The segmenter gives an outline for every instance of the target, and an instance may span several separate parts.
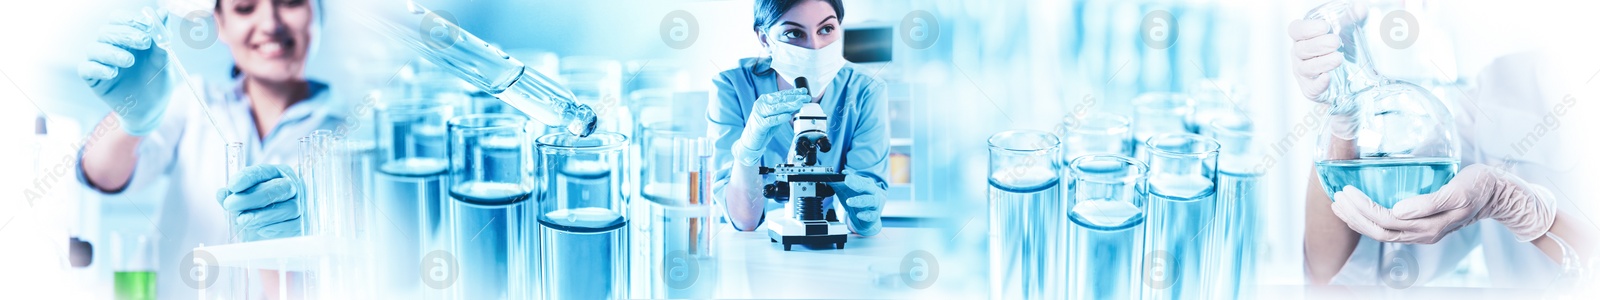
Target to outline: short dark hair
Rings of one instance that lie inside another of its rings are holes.
[[[766,28],[776,25],[781,16],[793,8],[797,4],[807,1],[822,1],[830,4],[833,8],[836,17],[842,20],[844,16],[842,0],[756,0],[754,7],[754,22],[753,29],[757,32],[761,32]]]

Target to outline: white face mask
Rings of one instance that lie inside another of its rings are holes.
[[[772,66],[779,74],[782,80],[794,85],[794,78],[803,77],[807,79],[809,93],[814,99],[822,94],[847,62],[842,55],[844,41],[843,37],[820,49],[810,49],[770,39],[768,43],[771,47]]]

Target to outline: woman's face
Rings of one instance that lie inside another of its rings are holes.
[[[303,76],[303,68],[310,39],[310,30],[312,15],[310,0],[217,0],[221,2],[216,18],[221,40],[229,46],[236,64],[242,73],[253,78],[274,81],[300,80]]]
[[[780,17],[777,24],[766,29],[761,35],[763,47],[772,47],[769,41],[786,43],[797,46],[812,49],[820,49],[838,40],[842,35],[839,24],[840,20],[835,14],[834,6],[825,1],[804,1],[796,5]]]

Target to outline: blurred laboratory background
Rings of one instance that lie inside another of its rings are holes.
[[[720,223],[716,212],[682,215],[652,205],[647,185],[679,168],[700,166],[707,104],[716,96],[715,74],[738,66],[738,59],[766,55],[752,27],[752,1],[620,1],[414,0],[571,91],[575,100],[595,108],[599,131],[625,135],[628,150],[614,156],[623,161],[609,167],[640,175],[621,182],[628,208],[600,206],[629,212],[630,232],[607,246],[625,267],[614,266],[631,297],[975,298],[996,295],[990,280],[995,256],[991,197],[993,136],[1015,129],[1048,132],[1057,142],[1056,175],[1069,174],[1067,160],[1081,155],[1059,141],[1081,126],[1067,123],[1104,117],[1129,136],[1116,139],[1128,157],[1148,138],[1165,133],[1186,133],[1220,142],[1220,176],[1240,176],[1228,217],[1240,223],[1214,223],[1235,231],[1241,281],[1260,286],[1307,285],[1302,256],[1307,185],[1323,114],[1300,93],[1292,76],[1288,24],[1324,1],[1217,0],[951,1],[845,1],[845,58],[887,83],[890,130],[884,234],[862,240],[904,238],[887,253],[837,255],[850,263],[794,274],[840,286],[839,290],[767,283],[752,276],[788,271],[778,267],[728,267],[731,261],[781,260],[782,251],[742,247],[707,255],[716,292],[678,294],[656,278],[660,262],[673,248],[716,247]],[[109,267],[81,262],[156,239],[162,191],[151,191],[150,201],[105,201],[77,181],[77,154],[108,110],[75,73],[96,33],[112,14],[171,1],[13,1],[0,6],[0,39],[7,41],[0,54],[0,140],[7,140],[0,162],[0,194],[11,195],[0,207],[0,264],[22,272],[0,272],[3,298],[109,298],[114,279]],[[373,25],[373,15],[407,8],[404,0],[326,1],[320,36],[306,76],[326,81],[359,124],[342,137],[352,165],[365,163],[368,176],[349,176],[368,199],[392,193],[372,188],[390,184],[375,164],[411,157],[445,158],[445,119],[466,114],[516,111],[450,69]],[[1560,1],[1393,1],[1417,17],[1419,32],[1414,45],[1373,52],[1383,74],[1419,84],[1444,100],[1457,115],[1493,114],[1493,105],[1475,106],[1480,74],[1499,55],[1537,50],[1592,51],[1596,43],[1584,15],[1595,5]],[[517,284],[475,278],[536,282],[545,288],[572,285],[551,273],[552,261],[522,261],[503,252],[457,248],[456,254],[487,253],[463,258],[463,267],[525,264],[545,272],[463,269],[461,284],[477,289],[512,289]],[[398,237],[373,232],[372,239],[430,248],[451,235],[477,235],[476,230],[437,227],[447,219],[414,218],[391,226],[367,214],[370,231],[405,231]],[[226,81],[233,60],[224,44],[172,47],[193,77]],[[1589,82],[1600,66],[1591,55],[1558,54],[1562,86],[1577,86],[1578,111],[1593,112]],[[941,264],[934,289],[911,288],[899,280],[901,260],[914,250],[929,253]],[[1483,261],[1470,258],[1428,286],[1490,287]],[[457,218],[516,215],[521,212],[408,207],[390,214],[453,214]],[[420,114],[435,126],[414,127],[418,132],[385,132],[387,115]],[[529,144],[563,143],[536,138],[568,124],[545,124],[522,138],[530,160],[546,155]],[[393,151],[395,135],[427,136],[432,129],[432,149]],[[1570,118],[1553,135],[1576,136],[1578,129],[1598,128],[1592,119]],[[676,226],[699,232],[680,244],[653,232]],[[486,232],[514,245],[530,233]],[[414,99],[430,99],[447,108],[406,106]],[[536,161],[519,161],[526,175],[546,167]],[[386,213],[385,204],[375,199],[367,212]],[[1573,167],[1596,165],[1592,158]]]

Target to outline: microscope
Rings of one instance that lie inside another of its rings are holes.
[[[791,144],[792,148],[787,157],[787,162],[772,168],[760,167],[759,174],[773,174],[777,180],[763,187],[763,196],[779,202],[787,202],[785,207],[790,213],[772,217],[769,224],[769,236],[772,242],[783,244],[785,251],[789,251],[794,244],[813,245],[833,244],[836,249],[842,249],[849,233],[848,227],[840,221],[828,219],[822,200],[835,194],[828,182],[843,182],[845,176],[831,167],[819,165],[818,154],[831,151],[831,142],[826,134],[827,118],[820,105],[807,102],[795,116],[793,126],[795,134]],[[802,77],[795,80],[795,88],[807,88],[806,79]]]

